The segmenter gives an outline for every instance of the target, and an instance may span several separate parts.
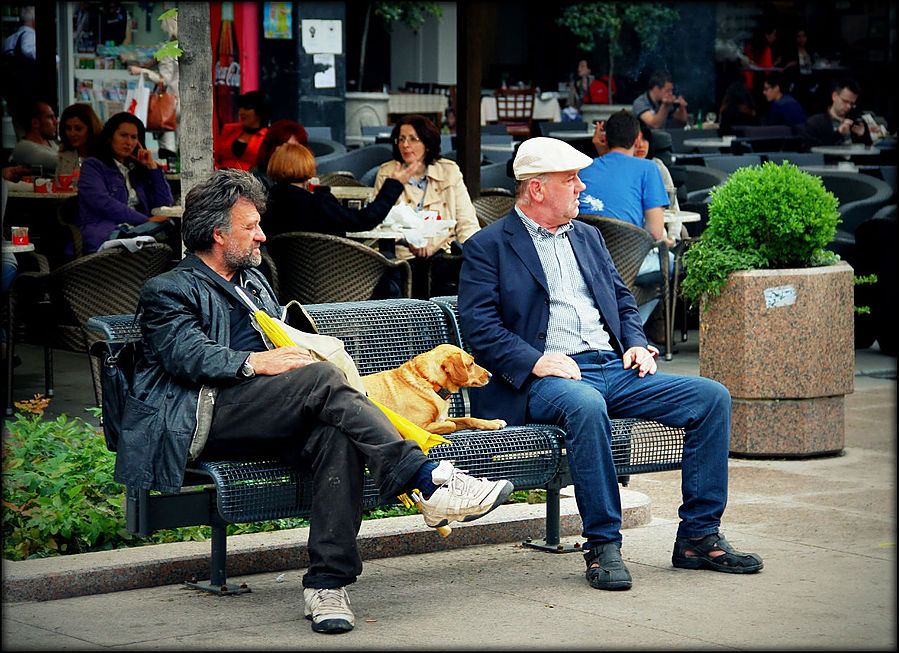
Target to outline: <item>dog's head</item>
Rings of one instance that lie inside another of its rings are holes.
[[[441,386],[454,393],[462,387],[479,387],[488,383],[490,375],[486,369],[476,364],[472,356],[460,348],[449,344],[442,344],[429,351],[415,357],[414,362],[416,369],[428,380]]]

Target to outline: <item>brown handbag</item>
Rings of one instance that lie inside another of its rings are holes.
[[[175,131],[177,127],[176,110],[177,97],[175,94],[166,92],[164,84],[160,82],[155,92],[150,94],[147,111],[147,123],[146,128],[151,131]]]

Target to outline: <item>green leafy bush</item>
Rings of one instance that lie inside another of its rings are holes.
[[[688,248],[684,256],[686,275],[682,288],[684,297],[695,306],[706,295],[719,295],[729,273],[737,270],[799,268],[833,264],[839,257],[825,249],[833,238],[839,218],[838,201],[824,186],[820,179],[787,162],[780,165],[769,162],[759,166],[738,168],[722,186],[712,189],[708,226],[697,241]]]

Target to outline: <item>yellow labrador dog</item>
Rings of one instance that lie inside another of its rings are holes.
[[[451,433],[458,429],[496,430],[506,426],[506,421],[471,418],[456,418],[448,417],[451,395],[463,387],[477,387],[485,385],[489,380],[490,372],[475,363],[473,357],[462,349],[451,344],[442,344],[429,351],[419,355],[397,368],[361,377],[369,397],[431,433],[442,434]]]

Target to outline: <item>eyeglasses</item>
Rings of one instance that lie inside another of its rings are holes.
[[[856,102],[853,101],[845,98],[839,95],[837,97],[845,104],[852,108],[856,106]]]
[[[401,136],[393,140],[396,144],[407,143],[413,144],[420,143],[421,139],[416,136]]]

